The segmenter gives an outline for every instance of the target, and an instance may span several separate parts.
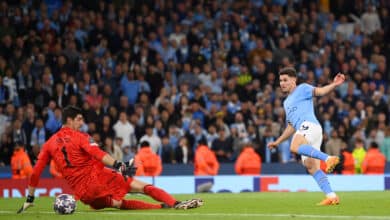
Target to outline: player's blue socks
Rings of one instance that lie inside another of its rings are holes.
[[[317,170],[313,175],[313,177],[323,192],[327,195],[331,195],[332,193],[334,194],[331,188],[330,184],[326,175],[322,170]]]
[[[300,146],[299,147],[297,153],[301,155],[307,156],[313,158],[319,159],[323,161],[326,161],[328,157],[328,155],[316,149],[309,145],[302,145]]]

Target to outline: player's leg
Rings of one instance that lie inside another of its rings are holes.
[[[330,156],[327,154],[322,152],[314,146],[309,144],[309,142],[322,141],[322,130],[321,126],[313,123],[307,122],[303,122],[301,129],[296,132],[293,137],[290,147],[291,151],[298,154],[309,157],[318,159],[326,162],[327,166],[326,170],[329,174],[329,172],[333,171],[334,167],[339,163],[339,158],[336,156]]]
[[[124,199],[120,201],[114,201],[115,205],[116,203],[116,208],[128,210],[132,210],[149,209],[159,209],[167,207],[163,204],[155,204],[142,201],[138,200],[126,200]]]
[[[326,195],[325,199],[318,204],[321,205],[335,205],[339,204],[339,199],[335,192],[332,189],[327,176],[320,168],[320,161],[317,159],[307,157],[303,157],[303,163],[309,173],[314,179],[320,188],[322,192]]]
[[[161,202],[162,202],[170,207],[173,207],[179,209],[197,208],[203,205],[203,201],[199,199],[194,199],[182,201],[179,201],[165,191],[164,190],[152,185],[141,181],[136,179],[133,179],[130,184],[131,189],[130,192],[136,192],[143,193],[151,197],[155,200]]]
[[[327,175],[320,169],[320,160],[304,156],[302,156],[302,161],[304,165],[309,173],[315,180],[322,191],[327,196],[324,200],[319,203],[319,205],[335,205],[339,204],[339,199],[335,192],[331,188]],[[319,151],[322,143],[322,129],[317,127],[312,132],[305,134],[305,138],[309,144],[313,146],[313,148]]]
[[[143,193],[151,197],[155,200],[161,202],[162,202],[172,207],[174,206],[177,201],[176,199],[169,194],[163,190],[150,184],[141,181],[134,178],[131,182],[130,184],[131,188],[131,192],[134,192]]]
[[[111,196],[104,196],[106,197],[101,197],[97,198],[87,204],[91,205],[89,206],[92,208],[97,210],[105,208],[115,207],[113,203],[113,200]]]
[[[106,168],[100,171],[99,170],[99,175],[93,175],[99,177],[88,188],[87,194],[86,192],[81,199],[85,203],[90,205],[94,209],[112,208],[125,209],[159,209],[163,207],[162,204],[158,204],[148,203],[142,201],[132,200],[123,200],[124,196],[129,192],[131,183],[133,179],[131,178],[125,178],[119,173]]]
[[[320,151],[314,148],[313,146],[309,145],[305,137],[306,135],[298,132],[296,133],[295,133],[291,142],[290,149],[293,153],[295,153],[309,157],[314,158],[325,161],[327,160],[328,156],[327,154]]]
[[[111,197],[113,196],[108,196],[104,197],[101,197],[94,200],[89,204],[91,208],[98,210],[100,209],[107,208],[111,208],[126,209],[126,210],[133,209],[131,210],[140,209],[159,209],[163,208],[163,204],[154,204],[136,200],[116,200]]]

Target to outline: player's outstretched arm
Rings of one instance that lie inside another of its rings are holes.
[[[29,187],[29,191],[26,201],[22,206],[17,212],[17,214],[19,214],[25,211],[29,208],[35,205],[33,204],[35,197],[34,198],[35,188],[30,186]]]
[[[279,138],[278,137],[276,141],[268,143],[267,146],[272,149],[272,148],[276,148],[278,145],[287,139],[293,134],[294,134],[295,130],[294,127],[289,124],[287,126],[280,137]]]
[[[133,158],[128,161],[129,162],[124,162],[118,161],[113,158],[109,155],[107,153],[107,155],[103,157],[102,162],[106,164],[107,165],[111,166],[118,171],[124,176],[127,176],[132,177],[136,174],[137,168],[135,165],[135,162]],[[114,161],[113,162],[113,163],[110,162]]]
[[[39,154],[37,163],[35,165],[33,169],[32,175],[30,176],[28,190],[28,195],[26,201],[23,205],[17,212],[18,214],[23,212],[34,205],[33,202],[34,202],[35,188],[38,185],[40,176],[42,172],[46,165],[51,159],[48,149],[49,144],[48,146],[45,142],[42,149]]]
[[[345,75],[341,73],[338,73],[334,78],[333,82],[325,86],[321,87],[316,87],[314,90],[314,95],[317,96],[322,96],[327,94],[332,91],[338,86],[344,83],[345,79]]]

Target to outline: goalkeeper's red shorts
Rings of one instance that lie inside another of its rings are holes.
[[[79,197],[81,201],[86,204],[91,204],[95,200],[99,198],[108,197],[108,196],[115,200],[122,200],[123,198],[131,189],[130,185],[133,179],[128,177],[126,178],[119,173],[113,170],[107,168],[103,168],[103,170],[100,170],[91,175],[92,180],[85,190],[85,193]]]

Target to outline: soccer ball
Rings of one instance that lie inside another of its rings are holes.
[[[60,194],[55,198],[54,207],[53,205],[54,211],[58,214],[64,215],[67,214],[73,214],[76,208],[76,201],[72,195],[66,194]]]

